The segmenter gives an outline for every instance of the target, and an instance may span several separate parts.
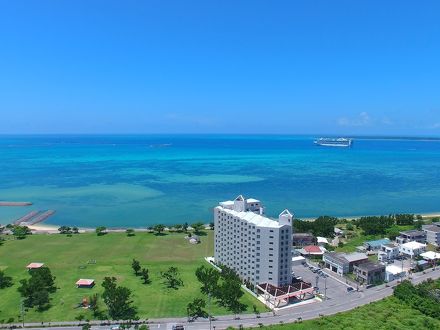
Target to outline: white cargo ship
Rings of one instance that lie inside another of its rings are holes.
[[[321,146],[336,147],[351,147],[353,142],[353,140],[349,138],[319,138],[314,141],[315,145]]]

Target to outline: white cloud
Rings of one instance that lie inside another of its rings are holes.
[[[357,117],[351,118],[347,117],[343,117],[339,118],[338,123],[341,126],[367,126],[371,124],[373,120],[367,112],[361,112]]]

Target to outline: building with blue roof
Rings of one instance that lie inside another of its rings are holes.
[[[382,245],[390,244],[392,242],[387,238],[383,238],[383,239],[368,241],[367,240],[364,244],[364,247],[369,251],[375,251],[380,250]]]

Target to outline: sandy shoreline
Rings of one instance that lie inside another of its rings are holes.
[[[39,232],[58,232],[58,228],[63,225],[50,224],[46,224],[38,223],[40,224],[32,225],[28,226],[31,230]],[[440,212],[434,212],[430,213],[420,213],[416,215],[421,215],[424,219],[438,217],[440,218]],[[135,230],[145,230],[145,228],[125,227],[118,227],[116,228],[108,227],[109,230],[119,231],[123,231],[128,228],[132,228]],[[357,216],[337,217],[341,219],[353,220],[364,216],[366,215],[361,215]],[[95,228],[89,228],[79,227],[80,231],[94,231]],[[312,221],[317,218],[301,218],[301,220],[308,221]]]
[[[434,212],[430,213],[414,213],[415,216],[420,215],[421,215],[423,219],[433,218],[438,217],[440,218],[440,212]],[[384,214],[379,214],[381,215],[367,215],[347,216],[338,216],[339,219],[353,220],[357,219],[361,217],[376,216],[380,216]],[[313,221],[318,217],[314,217],[310,218],[300,218],[301,220],[308,221]]]

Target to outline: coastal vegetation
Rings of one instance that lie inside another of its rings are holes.
[[[390,297],[383,300],[359,307],[349,311],[330,316],[325,316],[321,318],[312,320],[304,321],[299,320],[295,323],[278,325],[263,327],[258,327],[259,329],[270,330],[326,330],[330,329],[335,330],[349,329],[358,330],[365,330],[378,329],[382,330],[397,329],[405,330],[416,329],[423,329],[432,330],[440,328],[440,320],[427,316],[415,309],[405,304],[402,304],[400,300],[395,297]]]
[[[0,248],[0,270],[6,276],[11,278],[12,284],[0,290],[0,322],[19,322],[21,296],[18,290],[21,280],[29,280],[31,276],[25,266],[32,262],[43,262],[50,270],[55,279],[56,292],[49,293],[50,307],[42,312],[35,308],[26,307],[24,311],[25,322],[73,321],[79,317],[84,320],[109,317],[109,309],[103,298],[104,289],[102,285],[106,277],[115,277],[117,286],[131,290],[130,300],[136,308],[137,316],[142,319],[164,317],[186,317],[188,304],[196,299],[207,299],[200,289],[200,284],[195,273],[200,266],[210,267],[203,258],[213,254],[213,232],[208,230],[199,245],[190,244],[185,238],[186,233],[170,232],[159,236],[146,232],[136,232],[135,236],[127,237],[124,231],[118,232],[111,232],[101,237],[92,232],[73,235],[67,239],[65,235],[56,234],[50,235],[32,235],[23,240],[14,239],[13,235],[2,235],[7,240]],[[178,277],[185,284],[176,290],[165,286],[161,273],[168,271],[170,267],[177,267]],[[246,308],[245,313],[253,313],[253,304],[260,313],[266,310],[264,306],[247,293],[243,293],[239,300]],[[212,303],[211,312],[213,316],[231,314],[227,307]],[[93,288],[77,288],[75,284],[79,279],[94,279],[96,284]],[[135,275],[132,266],[133,259],[139,261],[141,268],[139,277]],[[148,270],[148,282],[144,285],[143,269]],[[85,299],[91,307],[86,310],[80,307]],[[94,313],[91,301],[96,301],[99,308]]]
[[[321,216],[313,221],[303,221],[299,219],[295,219],[293,222],[293,226],[294,232],[311,232],[315,236],[319,236],[326,237],[333,236],[334,232],[334,226],[338,223],[339,219],[335,217],[325,216]]]

